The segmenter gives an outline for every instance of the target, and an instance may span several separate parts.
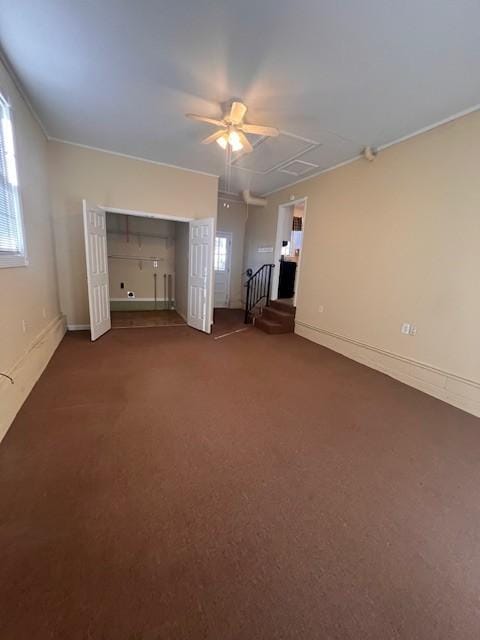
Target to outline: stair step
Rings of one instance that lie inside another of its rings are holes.
[[[277,310],[294,317],[296,312],[296,307],[290,304],[283,302],[280,300],[272,300],[270,303],[270,308],[277,309]]]
[[[282,311],[277,308],[265,307],[263,311],[262,317],[268,320],[282,324],[292,330],[294,329],[295,321],[295,316],[289,313]]]
[[[294,328],[290,328],[284,324],[273,321],[261,316],[255,319],[255,327],[256,327],[269,334],[277,334],[292,333]]]

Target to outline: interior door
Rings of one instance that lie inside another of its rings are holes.
[[[91,204],[83,200],[83,210],[85,245],[90,321],[91,341],[95,340],[111,328],[110,311],[108,265],[106,229],[106,212],[97,206]]]
[[[215,231],[215,218],[207,218],[190,221],[189,246],[188,309],[188,316],[187,320],[189,325],[210,334],[213,316],[213,262]]]
[[[215,281],[214,288],[214,308],[224,308],[229,306],[230,298],[230,280],[231,262],[232,234],[228,232],[223,232],[217,231],[215,239],[214,258],[214,277]]]

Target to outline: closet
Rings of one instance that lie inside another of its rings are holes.
[[[152,218],[125,215],[106,211],[110,307],[112,327],[131,327],[162,326],[174,324],[185,324],[187,312],[185,302],[187,297],[188,255],[188,223]]]

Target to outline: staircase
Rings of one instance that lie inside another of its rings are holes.
[[[254,326],[269,334],[276,334],[293,333],[295,325],[295,307],[290,304],[278,300],[270,301],[269,306],[264,307],[261,315],[254,317]]]

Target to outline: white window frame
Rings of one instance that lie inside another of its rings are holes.
[[[5,93],[0,90],[0,118],[4,109],[6,110],[11,124],[13,144],[13,153],[15,160],[15,164],[17,179],[17,184],[14,193],[14,200],[15,214],[17,221],[17,229],[19,244],[21,248],[18,252],[0,250],[0,268],[23,267],[28,265],[28,261],[26,247],[24,222],[20,191],[17,150],[15,136],[15,130],[13,118],[13,110],[9,101]]]

